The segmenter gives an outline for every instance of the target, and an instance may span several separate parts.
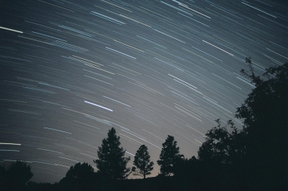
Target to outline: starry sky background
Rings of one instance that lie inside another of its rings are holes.
[[[96,168],[93,160],[97,158],[97,150],[110,128],[114,127],[121,138],[121,144],[131,158],[128,166],[131,167],[133,156],[141,144],[145,144],[155,164],[152,176],[156,176],[159,172],[158,160],[162,145],[168,135],[174,136],[182,153],[187,159],[197,155],[198,148],[205,139],[203,134],[216,125],[215,119],[219,118],[224,122],[232,118],[237,126],[241,128],[241,121],[234,118],[236,108],[240,106],[253,86],[246,77],[240,74],[240,69],[249,69],[244,58],[251,55],[256,74],[261,74],[268,66],[281,65],[287,61],[287,2],[278,0],[250,0],[246,1],[234,0],[209,1],[143,0],[134,1],[106,0],[23,0],[1,0],[0,7],[0,158],[2,166],[16,160],[22,160],[31,164],[34,175],[33,180],[39,182],[55,182],[64,177],[70,166],[80,162],[87,162]]]

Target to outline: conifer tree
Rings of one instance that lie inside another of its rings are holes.
[[[120,147],[120,137],[116,135],[116,131],[113,127],[109,130],[108,134],[108,138],[102,140],[102,144],[101,147],[98,147],[98,159],[94,160],[98,169],[99,174],[103,175],[102,176],[112,180],[123,179],[127,178],[128,174],[129,176],[130,168],[125,167],[130,159],[130,157],[125,157],[125,153],[126,151],[122,148],[124,147]]]
[[[175,170],[174,167],[177,162],[184,156],[180,154],[179,153],[179,147],[177,147],[177,141],[175,141],[173,136],[168,135],[167,139],[165,141],[162,145],[163,147],[161,151],[160,158],[157,162],[160,167],[160,172],[165,176],[169,176],[174,175]]]
[[[145,180],[146,176],[146,175],[150,175],[152,170],[153,170],[153,165],[154,165],[153,161],[150,161],[150,156],[148,152],[148,148],[144,145],[141,145],[139,149],[138,149],[134,158],[133,164],[139,169],[139,171],[135,173],[134,174],[134,175],[138,175],[138,174],[142,175]],[[135,169],[134,170],[135,172]]]

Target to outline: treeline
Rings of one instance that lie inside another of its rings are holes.
[[[169,135],[162,145],[162,149],[157,163],[160,167],[160,172],[157,177],[145,179],[152,171],[154,164],[145,145],[141,145],[135,154],[133,162],[134,167],[130,169],[126,165],[131,158],[125,156],[125,150],[121,147],[120,138],[113,127],[109,130],[107,138],[103,139],[102,144],[97,150],[98,159],[94,160],[98,170],[97,172],[87,163],[78,163],[70,167],[66,175],[59,183],[51,184],[28,182],[32,176],[31,169],[29,165],[19,161],[6,168],[0,167],[0,190],[82,190],[126,190],[152,190],[211,191],[286,191],[288,179],[288,156],[287,132],[288,126],[288,63],[267,69],[263,76],[256,76],[249,59],[250,71],[241,71],[243,75],[249,78],[255,87],[241,106],[236,110],[236,118],[243,120],[243,128],[237,129],[231,120],[223,124],[220,120],[216,120],[217,125],[206,133],[206,139],[199,149],[198,155],[188,159],[179,153],[179,148],[173,136]],[[143,180],[125,180],[131,174],[143,176]]]

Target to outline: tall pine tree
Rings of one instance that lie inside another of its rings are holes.
[[[184,156],[180,154],[179,153],[179,147],[177,147],[177,141],[175,141],[173,136],[168,135],[167,139],[165,141],[162,145],[163,147],[161,151],[160,158],[157,162],[160,167],[160,172],[165,176],[169,176],[174,175],[175,170],[174,167],[177,162]]]
[[[103,175],[102,176],[112,180],[123,179],[127,178],[128,174],[129,176],[130,168],[125,167],[130,159],[130,157],[125,157],[125,153],[126,151],[121,147],[120,146],[120,137],[116,135],[116,131],[113,127],[109,130],[108,134],[108,138],[102,140],[102,144],[101,147],[98,147],[98,159],[94,160],[98,169],[98,172]]]
[[[153,169],[154,162],[150,161],[150,156],[148,152],[148,148],[144,145],[141,145],[139,149],[138,149],[134,158],[133,164],[139,169],[139,171],[135,173],[134,172],[134,176],[135,174],[139,175],[138,174],[142,175],[145,180],[147,174],[148,175],[149,175]],[[136,170],[135,168],[134,171]]]

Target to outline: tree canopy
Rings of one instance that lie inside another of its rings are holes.
[[[240,159],[245,153],[245,146],[244,148],[240,141],[243,139],[244,135],[242,131],[236,128],[232,120],[229,120],[225,126],[222,126],[220,119],[216,119],[217,126],[213,128],[206,133],[206,140],[201,146],[198,151],[198,157],[200,161],[208,162],[212,163],[229,164],[236,163],[236,160]]]
[[[31,171],[31,166],[26,163],[21,161],[17,161],[13,163],[6,169],[3,167],[0,168],[0,190],[4,190],[3,191],[7,190],[11,191],[16,190],[23,190],[25,186],[26,183],[33,177],[33,173]]]
[[[288,147],[287,143],[288,117],[288,63],[275,67],[271,67],[262,75],[264,77],[256,76],[253,70],[252,61],[249,61],[250,71],[241,71],[246,77],[250,78],[255,87],[241,106],[237,108],[236,117],[244,121],[244,125],[242,129],[236,129],[233,123],[229,120],[226,126],[221,125],[220,120],[216,120],[218,125],[210,130],[206,134],[206,140],[199,149],[198,154],[198,158],[202,163],[204,168],[208,166],[205,176],[217,178],[211,169],[217,171],[218,177],[221,173],[222,180],[217,180],[218,184],[224,185],[231,190],[285,190],[287,187],[287,159]],[[220,183],[224,178],[227,182]]]
[[[287,177],[287,153],[288,149],[287,140],[288,118],[288,63],[278,66],[268,68],[261,79],[261,76],[256,76],[253,70],[252,63],[250,63],[250,71],[246,71],[242,70],[242,73],[250,78],[255,87],[241,106],[237,109],[236,116],[239,118],[244,119],[244,131],[246,135],[246,138],[243,143],[247,149],[245,164],[246,173],[250,175],[247,180],[252,186],[257,181],[257,187],[261,186],[262,190],[280,190],[285,188],[287,179],[282,177]]]
[[[66,178],[73,179],[71,180],[80,179],[85,179],[90,176],[94,173],[94,168],[93,170],[92,166],[87,163],[79,163],[81,162],[77,163],[73,166],[71,166],[69,170],[68,170],[66,174]]]
[[[59,183],[60,183],[61,189],[65,189],[73,191],[74,190],[80,190],[87,191],[92,189],[96,183],[95,180],[97,178],[95,173],[93,167],[87,163],[79,163],[81,162],[77,163],[73,166],[71,166],[67,172],[65,177],[62,179],[61,179]]]
[[[98,149],[97,153],[98,155],[98,159],[94,160],[98,169],[98,172],[108,179],[116,180],[119,179],[126,179],[129,174],[130,170],[131,169],[126,167],[127,164],[130,159],[130,157],[125,157],[125,153],[126,151],[121,147],[120,146],[120,137],[116,135],[116,130],[112,127],[108,132],[108,136],[107,138],[102,140],[102,144]]]
[[[153,170],[153,165],[154,165],[153,161],[150,161],[150,156],[148,152],[148,148],[144,145],[141,145],[137,151],[135,156],[134,159],[133,163],[139,170],[139,172],[135,174],[139,174],[143,175],[144,180],[146,177],[146,175],[150,175],[152,170]]]

